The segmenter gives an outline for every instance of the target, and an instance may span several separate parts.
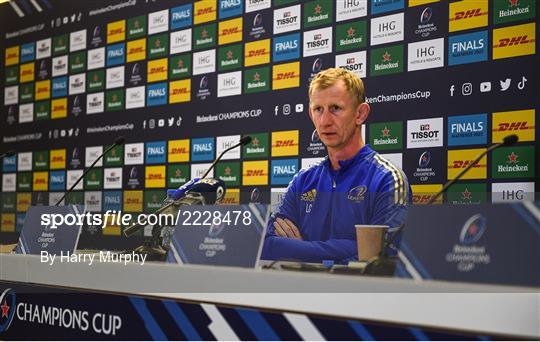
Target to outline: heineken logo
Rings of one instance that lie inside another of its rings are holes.
[[[314,7],[313,14],[312,16],[308,16],[307,21],[310,23],[322,20],[325,20],[329,18],[329,13],[322,13],[322,8],[319,3]]]

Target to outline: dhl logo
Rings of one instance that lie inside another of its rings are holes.
[[[527,121],[522,122],[499,123],[498,125],[498,129],[495,129],[494,132],[495,132],[516,131],[534,129],[536,127],[534,126],[529,126]]]
[[[257,169],[259,170],[247,170],[246,175],[244,175],[248,177],[265,176],[264,170]]]
[[[160,180],[164,179],[163,175],[161,174],[153,174],[151,173],[149,174],[147,179],[150,180]]]
[[[18,204],[20,206],[25,206],[30,204],[30,200],[26,199],[19,199]]]
[[[165,67],[152,67],[150,70],[150,72],[151,74],[156,73],[160,73],[165,72]]]
[[[124,29],[123,28],[119,28],[117,29],[113,29],[109,31],[109,35],[113,35],[120,34],[124,33]]]
[[[62,162],[64,161],[64,157],[60,156],[53,156],[51,162],[53,163],[58,162]]]
[[[234,197],[224,197],[221,201],[220,203],[223,205],[229,205],[238,204],[238,200]]]
[[[143,202],[139,199],[133,198],[126,198],[126,199],[125,203],[128,204],[140,204]]]
[[[224,36],[239,33],[240,31],[238,27],[235,27],[231,28],[227,28],[222,30],[221,35]]]
[[[431,199],[432,195],[425,194],[419,195],[417,194],[413,194],[413,203],[418,204],[422,203],[426,203]]]
[[[31,70],[24,70],[23,72],[22,70],[21,76],[33,75],[33,71]]]
[[[297,144],[296,144],[294,140],[290,139],[288,140],[277,140],[274,146],[272,147],[293,147],[299,145]]]
[[[190,152],[186,149],[188,148],[172,148],[171,153],[172,154],[186,154]]]
[[[530,39],[529,40],[528,35],[524,35],[520,36],[517,36],[509,38],[505,38],[499,39],[498,44],[494,45],[494,48],[500,48],[510,46],[525,44],[534,43],[536,39]]]
[[[34,182],[34,184],[46,184],[46,179],[44,178],[36,178]]]
[[[465,19],[487,15],[488,13],[487,11],[483,12],[481,8],[476,8],[478,9],[474,9],[463,11],[459,11],[455,13],[453,18],[450,19],[450,21],[455,21]]]
[[[173,89],[171,93],[171,95],[173,95],[188,94],[189,92],[187,88],[178,88],[180,89],[176,88],[178,89]]]
[[[53,107],[53,111],[64,111],[66,109],[65,106],[61,105],[59,106],[55,106]]]
[[[296,75],[296,72],[287,72],[283,73],[278,73],[276,79],[276,80],[280,80],[291,79],[298,77],[298,75]]]
[[[211,7],[205,7],[207,8],[202,8],[197,10],[196,14],[197,16],[201,16],[207,14],[211,14],[213,12],[213,8]]]
[[[2,219],[2,226],[13,226],[15,223],[15,221],[11,218],[6,217]]]
[[[16,53],[9,53],[6,58],[9,59],[17,58],[18,56],[18,54]]]
[[[455,160],[452,162],[452,166],[449,166],[449,168],[459,169],[468,167],[473,161],[473,160]],[[487,165],[478,163],[471,168],[478,168],[487,167],[485,166]]]
[[[252,57],[263,56],[269,53],[267,50],[268,49],[259,49],[255,50],[252,50],[248,51],[248,53],[247,57]]]
[[[49,88],[45,87],[40,87],[37,89],[37,93],[39,93],[48,92],[49,90]]]
[[[130,48],[128,52],[128,54],[134,54],[144,52],[144,49],[142,47],[139,47],[135,48]]]

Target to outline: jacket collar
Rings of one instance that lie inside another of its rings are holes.
[[[359,161],[364,159],[368,157],[375,152],[370,146],[369,144],[365,144],[352,158],[345,160],[339,160],[338,162],[340,166],[340,170],[338,171],[332,169],[330,160],[328,154],[325,159],[324,164],[329,171],[334,173],[337,172],[342,172],[358,162]]]

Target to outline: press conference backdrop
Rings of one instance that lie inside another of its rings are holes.
[[[368,144],[405,170],[414,191],[414,203],[423,203],[492,143],[500,142],[507,134],[518,134],[520,143],[512,147],[502,148],[485,158],[451,189],[445,200],[453,204],[534,199],[538,160],[535,147],[538,104],[537,9],[535,0],[473,0],[469,1],[385,0],[292,1],[288,0],[208,0],[197,2],[134,0],[126,1],[16,0],[0,5],[3,89],[0,151],[15,149],[17,154],[2,161],[1,231],[5,236],[21,229],[29,205],[54,204],[82,173],[120,134],[126,137],[126,144],[113,149],[67,198],[67,203],[84,203],[91,211],[120,210],[131,213],[150,212],[158,208],[167,188],[177,187],[191,178],[200,176],[216,156],[246,133],[254,137],[251,145],[229,152],[212,174],[227,182],[227,203],[276,200],[299,169],[321,160],[326,153],[309,120],[307,91],[310,80],[322,69],[337,66],[351,70],[364,80],[372,112],[364,128]],[[96,236],[120,234],[120,226],[86,231]]]

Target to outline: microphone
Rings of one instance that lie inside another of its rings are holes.
[[[171,191],[172,197],[175,200],[169,202],[154,212],[154,214],[160,214],[172,206],[185,205],[208,204],[213,204],[217,201],[205,201],[205,203],[198,203],[200,198],[196,199],[197,194],[201,194],[209,191],[190,191],[184,192],[183,188],[190,185],[191,181],[190,181],[176,191]],[[203,181],[209,173],[227,152],[235,148],[249,144],[253,139],[249,136],[243,136],[238,143],[226,149],[217,157],[199,180],[193,186],[193,187]],[[124,230],[124,235],[128,237],[142,228],[137,223]],[[223,188],[223,196],[225,191],[225,185],[222,181],[221,185]],[[177,202],[182,200],[185,200],[181,204]],[[202,184],[196,189],[201,189]],[[218,188],[216,187],[215,191],[217,194]],[[186,198],[188,194],[192,195]],[[182,197],[185,192],[186,196]],[[219,181],[214,179],[213,181]]]
[[[486,155],[490,152],[502,146],[511,146],[518,142],[519,138],[517,135],[514,134],[504,137],[502,142],[494,144],[487,149],[483,152],[472,162],[464,169],[453,179],[447,182],[440,191],[431,197],[427,204],[431,204],[435,202],[443,193],[447,191],[448,188],[460,179]]]
[[[226,191],[225,183],[220,179],[213,179],[203,179],[198,181],[186,192],[185,196],[175,201],[168,203],[154,212],[154,214],[161,214],[167,211],[167,214],[171,214],[175,217],[178,212],[178,207],[184,205],[212,205],[224,198]],[[137,223],[135,223],[124,230],[124,236],[129,237],[145,227]]]
[[[10,157],[16,154],[15,150],[9,150],[3,154],[0,155],[0,160],[4,159],[6,157]]]
[[[122,136],[120,136],[115,139],[115,143],[108,148],[97,158],[94,161],[89,168],[87,168],[84,172],[63,196],[59,199],[55,205],[56,206],[57,206],[65,199],[67,195],[73,191],[73,190],[78,184],[85,176],[97,163],[98,161],[102,159],[104,155],[105,155],[114,148],[119,145],[121,145],[125,142],[125,138]]]
[[[204,179],[215,166],[221,159],[225,153],[226,153],[231,150],[240,146],[244,146],[250,143],[251,143],[252,139],[250,136],[245,136],[241,138],[240,142],[224,150],[213,162],[208,169],[203,175],[200,179]]]

